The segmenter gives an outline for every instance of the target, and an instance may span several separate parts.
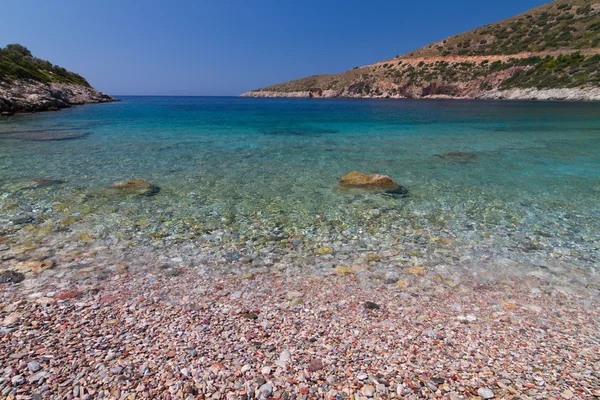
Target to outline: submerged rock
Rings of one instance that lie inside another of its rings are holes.
[[[14,139],[28,141],[60,141],[78,139],[86,136],[90,134],[89,132],[71,132],[49,131],[45,131],[33,130],[31,131],[26,131],[11,133],[4,134],[0,135],[0,138],[9,139]]]
[[[111,186],[115,189],[125,194],[135,194],[143,196],[154,196],[160,191],[159,187],[147,181],[139,179],[115,183]]]
[[[461,161],[468,161],[473,159],[476,157],[475,154],[467,152],[449,152],[441,154],[435,156],[446,160]]]
[[[345,175],[340,178],[340,184],[350,186],[359,186],[357,187],[366,186],[394,187],[398,186],[390,177],[385,175],[375,174],[368,175],[358,172],[352,172]]]
[[[24,274],[18,272],[12,271],[6,271],[2,273],[0,273],[0,283],[18,283],[24,280]]]
[[[345,190],[352,189],[356,189],[368,191],[382,192],[388,194],[399,195],[404,196],[408,194],[407,188],[394,182],[390,177],[386,175],[374,174],[368,175],[358,172],[351,172],[341,177],[338,186],[338,188]]]

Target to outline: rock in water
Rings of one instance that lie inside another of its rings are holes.
[[[383,193],[406,196],[409,190],[393,181],[389,176],[377,174],[368,175],[358,172],[351,172],[341,177],[338,186],[341,189],[358,189],[368,191],[383,192]]]
[[[12,133],[0,135],[0,138],[9,139],[14,139],[28,141],[60,141],[77,139],[82,138],[90,134],[88,132],[62,132],[46,131],[24,131],[22,132]]]
[[[370,301],[366,301],[364,304],[364,307],[369,310],[375,310],[380,308],[380,306],[379,305],[375,303]]]
[[[0,283],[18,283],[24,280],[24,275],[21,273],[13,271],[7,271],[0,274]]]
[[[398,185],[388,176],[377,174],[368,175],[358,172],[352,172],[345,175],[340,178],[340,182],[342,185],[353,186],[386,186],[393,187]]]
[[[143,196],[154,196],[160,191],[159,187],[147,181],[139,179],[115,183],[111,186],[120,192],[127,194],[135,194]]]

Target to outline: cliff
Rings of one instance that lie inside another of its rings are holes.
[[[556,0],[509,19],[492,24],[436,42],[402,56],[337,74],[317,75],[259,89],[242,94],[247,97],[340,97],[363,98],[431,98],[592,100],[600,100],[600,0]]]
[[[0,48],[0,115],[10,115],[14,113],[55,110],[81,104],[119,101],[96,90],[82,77],[61,67],[54,65],[47,61],[36,58],[24,47],[20,45],[9,45],[4,48]]]

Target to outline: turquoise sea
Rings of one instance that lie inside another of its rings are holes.
[[[92,247],[127,243],[127,248],[142,247],[172,254],[175,247],[191,261],[209,247],[216,257],[234,250],[259,262],[264,249],[294,252],[295,259],[318,265],[311,257],[319,247],[331,247],[336,264],[367,251],[393,255],[380,261],[389,269],[400,264],[467,269],[503,269],[550,272],[579,271],[594,275],[600,263],[600,103],[305,99],[261,99],[221,97],[122,97],[122,102],[74,107],[56,112],[0,118],[0,224],[3,234],[14,245],[72,247],[72,243]],[[348,193],[335,189],[340,176],[352,171],[386,174],[410,190],[408,198],[374,193]],[[162,189],[155,197],[123,196],[110,189],[112,183],[136,178],[150,181]],[[38,132],[85,132],[89,135],[72,141],[26,141]],[[447,152],[468,152],[470,157],[439,157]]]

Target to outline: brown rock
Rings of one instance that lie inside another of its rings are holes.
[[[350,186],[367,186],[371,185],[382,186],[399,186],[388,176],[376,174],[368,175],[358,172],[352,172],[345,175],[340,178],[340,184]]]
[[[310,361],[307,367],[307,370],[310,372],[315,372],[320,370],[324,368],[322,361],[318,359],[313,359],[315,360]]]
[[[404,195],[409,192],[402,186],[393,181],[389,176],[377,174],[368,175],[358,172],[351,172],[341,177],[339,183],[338,187],[345,189],[357,188],[367,190],[383,191],[389,193],[400,194]]]
[[[115,183],[111,186],[115,189],[123,193],[128,194],[135,194],[145,196],[152,196],[156,194],[160,191],[159,187],[147,181],[139,179]]]

